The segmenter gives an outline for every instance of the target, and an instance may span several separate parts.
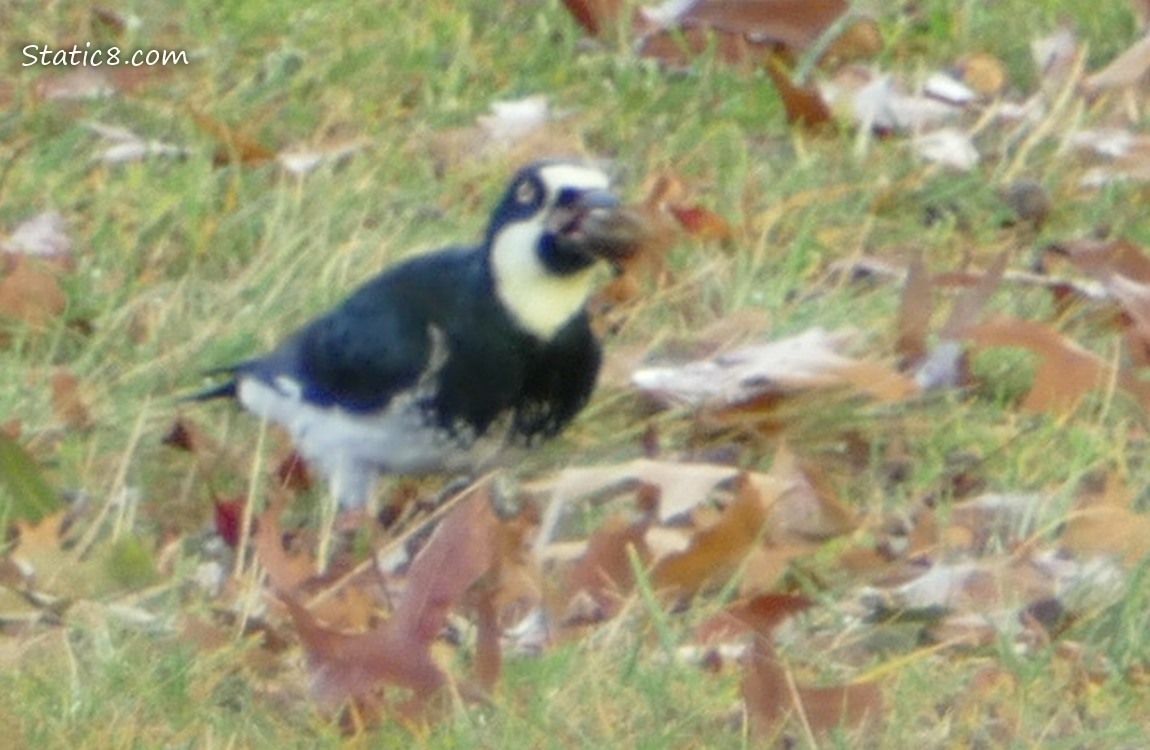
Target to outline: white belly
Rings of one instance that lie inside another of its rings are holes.
[[[237,395],[244,407],[258,416],[281,425],[290,433],[297,449],[310,466],[325,475],[341,505],[360,506],[367,498],[379,473],[418,474],[471,472],[491,464],[506,443],[506,425],[494,425],[481,437],[464,428],[454,433],[430,428],[415,403],[415,397],[409,394],[399,395],[381,412],[367,415],[352,413],[338,407],[319,407],[303,400],[298,383],[282,377],[273,385],[252,378],[240,379]]]

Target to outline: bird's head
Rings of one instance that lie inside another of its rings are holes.
[[[599,169],[576,162],[548,160],[534,163],[517,172],[492,216],[487,235],[491,269],[498,298],[519,326],[546,341],[582,310],[591,291],[593,266],[601,259],[614,264],[636,251],[643,230],[632,213],[622,208],[610,188],[610,179]]]

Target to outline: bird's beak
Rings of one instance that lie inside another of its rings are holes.
[[[646,233],[645,225],[636,213],[624,207],[613,193],[605,189],[588,189],[580,192],[575,198],[553,208],[549,227],[571,248],[590,256],[603,259],[616,264],[636,254]]]

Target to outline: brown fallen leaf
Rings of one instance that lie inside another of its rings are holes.
[[[776,594],[759,596],[732,606],[728,611],[731,616],[747,624],[756,633],[741,685],[743,699],[753,735],[762,740],[776,736],[788,718],[802,726],[812,735],[821,735],[836,729],[861,730],[880,723],[885,713],[883,697],[879,683],[867,682],[821,687],[800,685],[787,673],[772,644],[774,630],[789,617],[809,607],[811,603],[806,597]]]
[[[1041,89],[1048,96],[1054,97],[1082,73],[1080,66],[1084,52],[1076,34],[1071,28],[1065,26],[1048,36],[1036,39],[1031,41],[1031,50],[1036,69],[1040,77]]]
[[[499,617],[496,600],[491,594],[492,590],[480,587],[481,593],[475,604],[476,629],[475,664],[475,680],[483,691],[490,693],[497,684],[502,673],[502,650],[500,640],[502,629],[499,624]]]
[[[1106,492],[1081,497],[1067,519],[1059,541],[1063,547],[1083,556],[1110,555],[1121,557],[1128,565],[1136,565],[1150,554],[1150,516],[1133,508],[1134,494],[1108,485]]]
[[[785,442],[776,453],[769,473],[765,478],[760,475],[748,475],[769,502],[769,539],[776,544],[798,544],[824,541],[853,531],[858,525],[858,514],[843,502],[822,469],[817,464],[803,460],[793,452]],[[784,488],[776,496],[776,488]]]
[[[885,713],[883,695],[878,683],[870,681],[834,686],[818,687],[798,685],[787,675],[773,648],[759,639],[754,647],[741,685],[741,689],[754,736],[762,738],[773,737],[787,717],[799,722],[815,735],[821,735],[836,729],[860,730],[880,723]]]
[[[280,520],[288,502],[288,495],[283,492],[272,492],[266,509],[255,520],[253,531],[254,550],[261,564],[268,574],[273,589],[282,594],[292,595],[299,590],[303,583],[315,577],[318,571],[316,558],[309,551],[300,551],[290,554],[284,547],[283,532]],[[239,520],[242,516],[242,504],[236,506],[237,500],[218,502],[217,513],[223,504],[224,528],[231,534],[233,526],[237,543],[241,541]]]
[[[78,378],[68,370],[63,368],[57,368],[53,373],[50,381],[53,411],[56,419],[72,429],[86,429],[92,426],[92,419],[84,398],[81,393],[80,382]]]
[[[542,599],[543,580],[537,557],[533,554],[534,543],[541,521],[539,509],[534,503],[528,503],[514,518],[501,523],[498,532],[497,553],[488,587],[491,591],[496,624],[502,628],[508,628],[518,623],[538,606]]]
[[[243,496],[225,499],[213,498],[213,519],[216,532],[225,543],[233,549],[239,548],[241,540],[244,510],[246,502]],[[310,576],[314,567],[309,561],[305,574],[300,580]],[[284,575],[280,572],[281,581]]]
[[[276,152],[262,143],[250,133],[250,124],[241,129],[227,125],[195,110],[191,110],[190,114],[196,125],[216,142],[217,146],[212,162],[217,166],[236,163],[247,165],[264,163],[276,159]]]
[[[904,371],[915,368],[928,353],[927,338],[930,328],[930,321],[934,306],[932,285],[924,263],[921,257],[915,257],[908,266],[897,321],[898,336],[896,343],[896,350],[901,359],[900,368]]]
[[[304,459],[294,448],[288,448],[283,457],[276,464],[275,475],[281,487],[299,492],[306,492],[310,490],[313,484],[310,472]]]
[[[1141,375],[1150,364],[1150,284],[1133,281],[1124,276],[1114,275],[1106,282],[1105,287],[1110,296],[1115,299],[1124,315],[1121,321],[1125,327],[1123,339],[1130,361],[1130,366],[1119,371],[1119,384],[1138,397],[1146,409],[1150,409],[1150,387]]]
[[[695,59],[714,48],[719,60],[742,69],[748,69],[767,64],[775,55],[780,53],[786,47],[780,41],[767,38],[750,38],[744,34],[726,32],[704,25],[693,24],[658,30],[644,36],[638,44],[638,55],[656,60],[666,66],[677,69],[686,67]]]
[[[675,66],[681,66],[715,46],[719,60],[741,66],[766,64],[779,53],[794,58],[816,44],[849,7],[843,0],[697,0],[685,3],[666,3],[655,8],[643,8],[636,15],[633,27],[640,35],[638,54]],[[881,50],[883,43],[877,24],[869,18],[857,18],[843,28],[827,43],[823,59],[846,60],[872,55]]]
[[[940,336],[946,339],[959,340],[981,318],[987,303],[1000,286],[1009,260],[1008,253],[1000,253],[986,271],[977,278],[974,283],[957,298],[949,316],[940,331]]]
[[[741,652],[737,645],[748,642],[748,636],[761,636],[769,638],[775,629],[789,618],[810,608],[815,603],[803,595],[787,593],[762,593],[734,602],[718,613],[709,617],[696,627],[693,638],[696,643],[706,648],[727,647],[728,652]]]
[[[1043,257],[1044,263],[1059,259],[1068,262],[1081,271],[1103,282],[1113,275],[1119,275],[1140,283],[1150,283],[1150,257],[1138,243],[1126,238],[1098,239],[1091,236],[1054,243],[1045,249]]]
[[[172,65],[121,65],[63,67],[64,72],[43,76],[37,79],[34,86],[34,92],[39,99],[46,101],[65,101],[99,99],[117,95],[132,95],[148,85],[164,79],[178,66]]]
[[[1082,83],[1083,91],[1088,95],[1095,95],[1108,90],[1134,86],[1142,80],[1150,68],[1150,36],[1143,36],[1110,63],[1103,69],[1086,77]]]
[[[919,390],[914,382],[882,363],[852,358],[843,353],[854,336],[848,332],[831,333],[819,327],[769,343],[747,346],[679,366],[651,367],[635,371],[631,381],[639,389],[663,404],[716,409],[734,409],[768,396],[782,396],[802,390],[826,388],[851,388],[886,402],[896,402],[908,398]]]
[[[783,101],[788,123],[810,129],[822,128],[833,121],[831,110],[818,89],[812,86],[800,87],[793,82],[790,75],[784,70],[778,61],[774,60],[767,63],[767,73]]]
[[[967,329],[965,337],[977,347],[1018,347],[1028,349],[1040,357],[1039,366],[1030,389],[1022,404],[1022,408],[1029,411],[1063,413],[1073,410],[1088,393],[1098,387],[1106,387],[1114,378],[1113,368],[1057,331],[1039,322],[1006,317],[998,317]]]
[[[368,718],[388,707],[377,690],[385,684],[410,689],[411,697],[399,710],[411,718],[424,716],[435,693],[448,682],[448,677],[432,656],[431,647],[446,623],[449,612],[461,602],[466,591],[490,570],[495,560],[498,520],[492,509],[491,482],[480,485],[444,518],[408,569],[405,589],[389,621],[357,635],[338,632],[325,628],[293,594],[281,593],[297,628],[308,660],[313,698],[330,709],[350,701]]]
[[[1008,80],[1005,66],[998,58],[988,53],[975,52],[964,56],[955,64],[955,70],[962,81],[978,93],[984,96],[998,96],[1006,87]]]
[[[366,138],[351,137],[332,140],[316,144],[300,145],[280,151],[276,156],[278,163],[288,172],[298,176],[309,174],[323,164],[342,162],[371,145]]]
[[[217,453],[220,449],[219,445],[206,434],[193,420],[180,416],[175,420],[161,439],[161,443],[174,449],[192,453]]]
[[[426,143],[439,171],[445,172],[463,165],[492,160],[502,163],[522,163],[559,154],[582,154],[587,151],[578,134],[579,129],[573,122],[573,114],[555,112],[547,97],[535,95],[513,100],[497,100],[490,103],[488,112],[477,116],[474,125],[438,131]],[[469,195],[469,199],[478,197],[478,193]]]
[[[969,367],[966,349],[962,341],[965,334],[979,320],[988,301],[1001,284],[1008,261],[1008,255],[1004,253],[999,255],[991,266],[983,273],[968,279],[965,273],[958,274],[961,278],[960,282],[966,287],[957,297],[949,315],[939,332],[939,339],[915,365],[915,383],[926,390],[956,387],[970,382]],[[952,274],[940,274],[931,279],[931,285],[946,286]]]
[[[6,318],[24,323],[35,328],[42,328],[63,316],[69,303],[59,282],[57,272],[45,262],[26,255],[0,255],[0,318]]]
[[[689,235],[704,240],[714,240],[725,241],[731,239],[732,231],[728,222],[723,218],[709,209],[698,205],[691,206],[669,205],[668,210]]]
[[[756,484],[745,474],[740,474],[733,499],[714,524],[696,532],[685,551],[669,555],[656,562],[650,574],[653,587],[677,599],[689,599],[710,583],[721,583],[733,575],[754,546],[762,540],[768,515],[768,507],[777,497],[765,497]]]
[[[584,625],[608,619],[616,614],[624,597],[632,591],[635,583],[634,572],[631,562],[632,553],[645,563],[651,558],[645,536],[658,512],[658,489],[645,485],[638,493],[639,518],[633,520],[622,515],[611,516],[589,539],[585,551],[563,575],[561,590],[551,596],[551,609],[558,615],[557,620],[567,626]]]

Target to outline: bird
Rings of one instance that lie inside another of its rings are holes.
[[[552,158],[533,162],[517,170],[492,213],[481,241],[471,246],[451,246],[401,261],[368,280],[336,306],[288,335],[270,352],[212,372],[228,377],[191,397],[197,401],[230,397],[256,416],[284,427],[307,465],[322,475],[342,511],[363,508],[381,475],[468,475],[495,467],[503,457],[520,453],[560,433],[590,400],[603,358],[587,309],[598,265],[618,265],[637,252],[644,230],[640,216],[622,205],[605,170],[584,161]]]

